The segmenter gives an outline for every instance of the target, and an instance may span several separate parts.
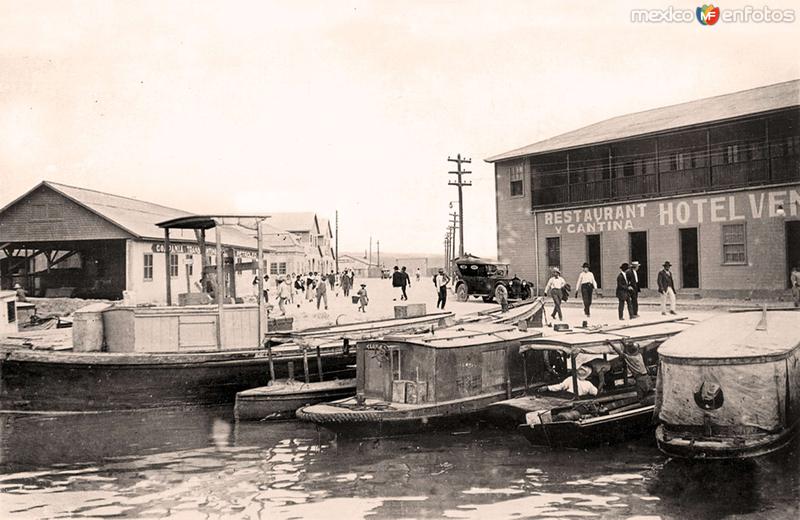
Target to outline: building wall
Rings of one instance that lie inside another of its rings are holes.
[[[630,232],[643,231],[647,233],[649,266],[647,272],[648,287],[656,289],[656,277],[663,261],[670,260],[677,287],[683,288],[680,261],[680,228],[698,228],[699,289],[690,289],[706,295],[747,295],[772,294],[785,290],[787,265],[785,222],[800,220],[800,184],[778,185],[766,188],[730,190],[679,197],[652,199],[605,205],[579,206],[556,210],[537,211],[535,217],[525,214],[524,208],[530,208],[530,195],[526,186],[523,197],[511,198],[507,171],[497,166],[498,249],[500,260],[509,262],[520,277],[536,281],[536,266],[534,248],[536,226],[539,239],[539,289],[543,288],[548,276],[546,241],[547,237],[560,237],[561,246],[560,267],[567,281],[574,284],[583,262],[587,260],[586,234],[599,234],[601,243],[602,281],[606,294],[613,294],[614,282],[620,263],[636,259],[629,258]],[[723,262],[722,225],[745,223],[746,265],[728,265]],[[785,209],[785,216],[778,215],[779,204]]]

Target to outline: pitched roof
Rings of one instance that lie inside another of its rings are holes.
[[[321,216],[319,219],[320,230],[320,234],[326,234],[332,238],[333,236],[332,230],[330,224],[330,220]]]
[[[792,80],[784,82],[717,96],[615,117],[485,159],[487,163],[501,160],[607,142],[711,122],[724,120],[792,107],[800,106],[800,80]]]
[[[155,224],[163,221],[184,216],[192,216],[189,212],[148,202],[94,190],[66,185],[44,180],[39,186],[45,186],[57,192],[117,226],[135,237],[144,239],[163,240],[165,232]],[[235,226],[223,226],[223,241],[224,245],[256,249],[256,240],[248,230]],[[171,238],[176,241],[185,240],[194,242],[196,238],[192,230],[171,230]],[[207,239],[210,243],[216,240],[214,230],[207,232]]]
[[[316,234],[320,234],[320,226],[315,213],[311,212],[286,212],[282,213],[270,213],[270,226],[292,232],[307,232]]]

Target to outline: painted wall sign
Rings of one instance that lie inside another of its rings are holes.
[[[800,208],[800,189],[788,189],[691,198],[690,199],[635,203],[579,209],[573,209],[543,212],[544,226],[552,226],[555,233],[576,234],[631,230],[656,223],[662,226],[682,225],[690,223],[729,222],[780,217],[779,206],[783,206],[785,216],[796,217]]]

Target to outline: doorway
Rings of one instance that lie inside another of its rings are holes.
[[[699,288],[698,236],[698,232],[697,228],[679,229],[680,237],[680,261],[682,288]]]
[[[647,233],[643,231],[641,232],[629,232],[629,255],[630,261],[638,261],[640,264],[637,275],[640,288],[648,288],[648,260]]]
[[[792,267],[800,267],[800,221],[793,221],[785,223],[786,229],[785,237],[786,239],[786,257],[787,287],[791,287],[790,282],[790,276]]]
[[[602,273],[601,256],[601,251],[600,234],[594,235],[587,235],[586,238],[587,260],[590,266],[590,270],[594,275],[598,288],[602,288],[601,273]]]

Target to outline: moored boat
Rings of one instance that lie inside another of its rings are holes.
[[[521,391],[524,383],[522,360],[519,352],[520,340],[541,335],[539,331],[526,331],[510,325],[487,323],[472,323],[437,330],[425,334],[388,336],[382,339],[360,342],[357,346],[357,397],[300,408],[297,412],[297,418],[315,423],[344,436],[385,436],[406,434],[447,427],[468,420],[494,402],[508,398]]]
[[[290,379],[283,381],[275,381],[268,385],[237,392],[234,410],[236,420],[261,420],[294,418],[297,410],[304,406],[345,398],[356,394],[356,378],[351,378],[322,381],[305,383]]]
[[[662,347],[657,387],[656,416],[660,423],[656,431],[656,439],[660,450],[668,456],[693,459],[739,459],[755,457],[776,451],[790,444],[800,430],[800,313],[793,311],[765,311],[721,315],[710,319],[666,342]]]
[[[652,431],[653,394],[636,390],[636,381],[619,354],[626,344],[636,345],[649,372],[654,373],[657,363],[657,350],[660,344],[668,338],[688,328],[692,324],[683,320],[664,323],[643,324],[607,332],[579,332],[526,340],[520,350],[527,359],[525,366],[530,368],[526,396],[495,403],[489,407],[487,416],[497,424],[508,426],[514,425],[533,445],[551,448],[583,448],[622,441]],[[584,389],[585,395],[577,397],[570,389],[584,386],[579,381],[579,370],[585,366],[588,385]],[[567,388],[563,388],[562,380],[567,382]]]

